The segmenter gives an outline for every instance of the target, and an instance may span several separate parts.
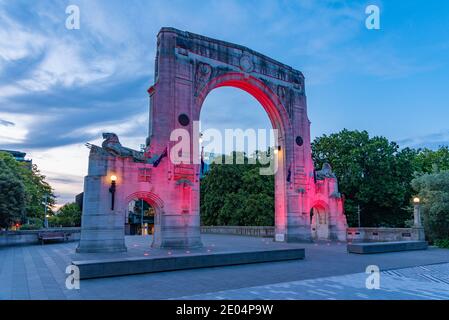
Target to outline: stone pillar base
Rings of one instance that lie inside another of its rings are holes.
[[[340,241],[345,242],[347,241],[347,237],[346,232],[347,227],[342,228],[337,226],[330,226],[329,235],[329,239],[332,240],[336,240]]]
[[[127,248],[125,244],[124,227],[95,227],[91,226],[90,228],[85,224],[81,230],[81,235],[79,244],[76,250],[77,253],[103,253],[126,252]],[[85,219],[85,223],[86,222],[90,221],[90,219]]]
[[[124,243],[122,244],[117,244],[105,245],[103,241],[95,241],[87,244],[85,240],[82,244],[80,241],[80,245],[76,248],[76,252],[79,253],[112,253],[127,252],[127,248]]]
[[[414,240],[424,241],[425,239],[425,235],[424,228],[420,226],[416,226],[412,227],[413,232],[413,236]]]
[[[159,217],[160,222],[155,224],[155,229],[152,246],[154,248],[184,249],[199,248],[203,246],[201,238],[199,215],[173,214],[165,213]]]
[[[199,248],[203,247],[203,245],[200,237],[197,237],[193,238],[180,238],[164,239],[160,241],[153,241],[152,245],[150,245],[154,248],[180,249],[190,249]]]
[[[310,227],[310,226],[305,225],[307,226],[303,226],[289,227],[288,230],[287,234],[285,236],[285,242],[298,243],[302,242],[306,242],[307,243],[312,242],[312,239]]]

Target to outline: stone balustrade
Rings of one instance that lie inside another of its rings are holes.
[[[413,227],[415,228],[347,228],[347,232],[346,236],[348,241],[363,242],[378,242],[397,241],[424,240],[424,233],[423,228]]]
[[[346,236],[348,242],[358,242],[407,241],[413,240],[418,241],[424,240],[424,232],[422,228],[347,228]],[[201,226],[201,233],[238,235],[258,237],[274,237],[274,227],[270,226]]]
[[[237,235],[259,237],[274,237],[274,230],[275,230],[274,226],[201,226],[201,233],[224,234]]]

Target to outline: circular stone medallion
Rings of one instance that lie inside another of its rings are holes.
[[[296,140],[296,144],[299,146],[302,146],[303,144],[303,138],[301,136],[297,136],[295,142]]]
[[[240,68],[245,72],[252,72],[254,68],[254,65],[252,61],[251,56],[245,54],[241,56],[240,61]]]
[[[178,117],[178,121],[182,126],[186,126],[189,125],[190,121],[189,117],[185,114],[180,114]]]

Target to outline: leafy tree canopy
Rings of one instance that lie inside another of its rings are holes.
[[[32,165],[31,169],[25,164],[16,160],[9,154],[4,152],[0,152],[0,158],[16,178],[20,180],[25,190],[25,214],[27,218],[43,218],[45,209],[44,202],[44,198],[47,197],[47,213],[51,212],[51,208],[55,203],[55,196],[52,188],[45,180],[45,176],[41,174],[36,165]]]
[[[49,224],[54,227],[62,226],[63,227],[76,227],[81,225],[81,217],[82,213],[80,208],[77,203],[73,202],[74,203],[68,203],[63,206],[57,211],[55,215],[54,215],[49,218]]]
[[[389,141],[383,137],[370,137],[366,131],[351,131],[346,129],[341,132],[316,138],[312,145],[314,165],[321,167],[324,162],[330,163],[339,180],[340,191],[345,195],[346,202],[345,207],[348,225],[357,226],[357,206],[361,207],[361,225],[366,227],[373,226],[399,227],[404,225],[406,221],[410,219],[410,199],[412,195],[410,184],[416,169],[415,157],[417,151],[407,148],[400,150],[398,144]]]
[[[416,168],[418,172],[425,173],[430,173],[442,171],[449,170],[449,146],[443,146],[436,150],[431,150],[426,148],[419,150],[416,159]]]
[[[20,179],[12,169],[8,166],[6,161],[0,158],[0,228],[8,228],[13,223],[21,219],[25,211],[25,188]]]
[[[201,220],[204,225],[229,225],[252,226],[269,226],[274,225],[274,179],[273,175],[260,175],[259,170],[263,165],[255,160],[262,154],[259,151],[249,158],[244,156],[244,164],[238,164],[234,161],[229,161],[233,164],[224,164],[226,165],[212,163],[210,169],[201,181]],[[239,154],[234,152],[230,157],[234,160]],[[250,160],[254,160],[255,164],[249,164]]]

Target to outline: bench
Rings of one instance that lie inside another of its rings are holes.
[[[67,241],[70,234],[63,232],[40,232],[38,235],[38,239],[40,240],[42,245],[43,245],[45,241],[50,240],[58,240]]]
[[[382,253],[402,251],[419,250],[423,250],[427,249],[428,245],[427,241],[397,241],[395,242],[374,242],[356,243],[352,243],[347,245],[347,250],[349,253],[364,254]]]

